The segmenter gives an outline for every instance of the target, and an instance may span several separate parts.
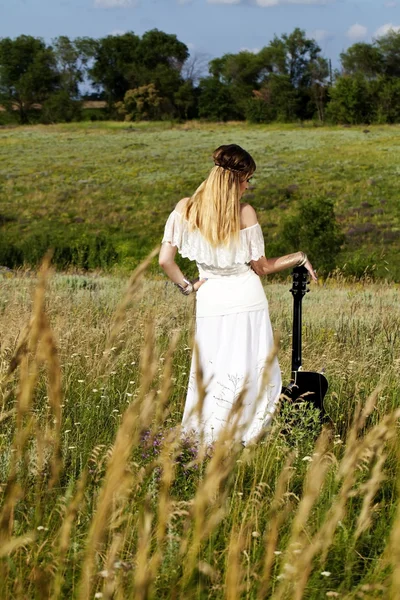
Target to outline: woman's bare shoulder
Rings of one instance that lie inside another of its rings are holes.
[[[258,223],[257,215],[254,209],[250,204],[246,203],[242,203],[240,209],[240,213],[241,229],[245,228],[250,227]]]
[[[175,209],[177,212],[182,214],[184,211],[187,201],[191,198],[182,198],[177,204],[175,208]]]

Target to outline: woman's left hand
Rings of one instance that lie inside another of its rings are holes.
[[[317,282],[317,276],[312,266],[310,261],[307,259],[306,263],[304,265],[305,269],[306,268],[309,273],[311,277],[314,282]]]
[[[193,288],[196,293],[202,285],[208,280],[206,279],[200,279],[193,284]]]

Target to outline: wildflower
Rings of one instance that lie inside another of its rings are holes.
[[[81,422],[75,422],[74,425],[76,426],[77,425],[81,425]]]
[[[102,592],[96,592],[94,597],[97,599],[98,598],[102,598],[103,596]]]
[[[274,551],[274,554],[276,555],[280,555],[283,553],[280,551]]]
[[[128,393],[127,391],[126,395],[129,397],[132,397],[134,395],[132,393]]]
[[[93,393],[97,393],[98,392],[98,388],[97,390],[96,388],[92,390]]]
[[[79,381],[78,379],[78,383],[84,383],[84,380],[80,379]]]
[[[312,460],[312,457],[308,456],[305,456],[302,460],[303,461],[312,462],[313,458]]]
[[[75,449],[77,448],[74,446],[69,446],[68,449],[72,449],[70,450]]]
[[[260,537],[260,533],[256,531],[253,531],[252,533],[252,537],[256,538]]]
[[[108,570],[104,570],[99,573],[99,574],[101,577],[106,578],[109,576],[109,572]]]
[[[287,563],[285,563],[284,567],[285,571],[290,572],[288,573],[292,573],[295,572],[296,568],[291,565]]]
[[[327,571],[323,571],[322,573],[321,571],[321,575],[327,577],[328,577],[332,574],[331,573]]]
[[[65,433],[66,434],[72,431],[70,430],[65,430],[64,434]]]
[[[116,413],[114,412],[118,413],[120,411],[117,409],[113,409],[113,411],[111,412]]]
[[[38,526],[37,529],[38,531],[42,531],[45,530],[44,526]]]
[[[133,381],[129,381],[130,384],[135,384],[135,381],[131,380]]]

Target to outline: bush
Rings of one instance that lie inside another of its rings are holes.
[[[109,268],[117,262],[119,257],[117,250],[107,235],[98,234],[74,233],[68,235],[63,232],[54,233],[44,232],[33,234],[20,243],[14,240],[8,240],[3,236],[0,240],[0,264],[10,268],[14,268],[26,265],[34,267],[38,266],[49,249],[54,251],[52,262],[58,268],[63,269],[73,266],[81,269],[88,270],[99,268]]]
[[[66,91],[60,91],[52,95],[43,104],[41,116],[41,122],[46,124],[60,122],[69,122],[81,120],[82,116],[82,102],[71,99],[69,95]]]
[[[319,274],[326,276],[335,269],[339,253],[345,238],[340,231],[335,216],[333,203],[331,199],[325,198],[302,199],[295,214],[286,218],[283,222],[278,244],[274,251],[282,255],[300,250],[308,254]]]

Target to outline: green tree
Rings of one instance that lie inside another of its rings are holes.
[[[46,123],[69,122],[82,119],[82,102],[78,100],[73,99],[67,91],[62,89],[52,94],[42,105],[41,117],[40,119],[42,123]]]
[[[174,95],[174,103],[178,110],[181,118],[187,120],[196,116],[197,111],[198,97],[197,90],[193,85],[192,81],[188,80],[182,84]]]
[[[231,92],[230,86],[220,82],[219,80],[213,77],[205,78],[200,81],[199,100],[199,116],[206,119],[218,121],[226,121],[239,118]]]
[[[71,99],[79,99],[79,84],[83,83],[86,68],[90,56],[84,46],[85,37],[75,40],[71,40],[66,36],[59,36],[52,41],[55,56],[60,79],[60,88],[68,94]]]
[[[99,89],[103,88],[110,112],[117,101],[122,101],[127,91],[152,84],[156,87],[163,99],[163,109],[167,115],[172,115],[174,111],[173,102],[175,94],[183,82],[180,72],[184,63],[188,56],[188,48],[174,36],[155,29],[145,33],[141,38],[130,32],[120,36],[108,36],[97,41],[93,53],[93,64],[88,72],[95,86]]]
[[[136,67],[138,50],[141,39],[132,32],[128,32],[123,35],[110,35],[104,38],[94,41],[91,51],[93,62],[92,66],[89,68],[88,73],[95,87],[104,91],[105,98],[108,104],[109,110],[112,111],[115,102],[122,101],[127,91],[141,84],[141,79]]]
[[[57,68],[55,55],[52,47],[46,45],[42,39],[23,35],[14,39],[6,38],[0,39],[0,101],[8,111],[18,110],[20,122],[26,124],[29,120],[29,111],[35,103],[41,104],[46,101],[53,92],[59,89],[60,79]]]
[[[355,43],[344,52],[340,54],[340,58],[344,74],[349,75],[363,74],[366,78],[374,78],[383,72],[383,56],[379,48],[371,44],[363,42]]]
[[[374,43],[381,54],[382,58],[384,74],[389,77],[400,77],[400,31],[396,31],[391,28],[386,34],[379,37]]]
[[[288,75],[283,75],[272,73],[264,84],[260,90],[253,90],[253,97],[248,103],[246,109],[246,118],[253,122],[270,122],[275,121],[288,122],[296,120],[298,97]]]
[[[330,102],[327,109],[327,117],[335,123],[358,124],[370,123],[375,119],[377,107],[377,101],[378,95],[376,83],[372,82],[361,73],[353,76],[342,76],[338,77],[334,85],[330,90]]]
[[[377,121],[380,123],[389,123],[391,124],[400,122],[400,78],[390,78],[382,77],[377,82],[377,107],[376,111]]]

